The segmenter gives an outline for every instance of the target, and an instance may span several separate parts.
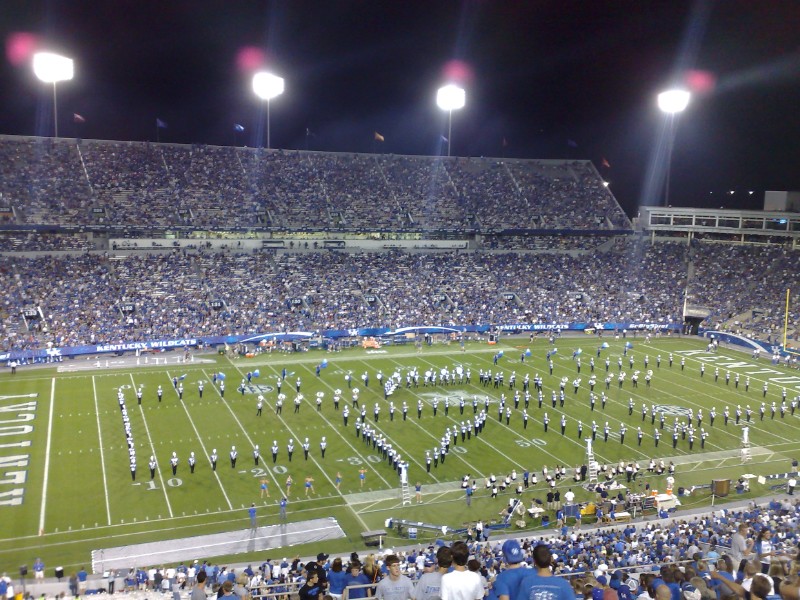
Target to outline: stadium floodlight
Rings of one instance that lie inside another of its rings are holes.
[[[454,84],[448,84],[438,89],[436,101],[439,108],[448,112],[448,135],[446,140],[448,151],[448,158],[451,154],[452,130],[452,111],[464,108],[466,95],[464,89]]]
[[[669,123],[667,145],[667,157],[664,206],[669,206],[671,166],[675,132],[675,121],[678,115],[687,108],[691,98],[691,93],[685,90],[676,88],[665,91],[658,94],[657,101],[659,109],[668,117]]]
[[[33,72],[40,81],[53,84],[54,137],[58,138],[57,97],[57,83],[60,81],[67,81],[72,79],[74,75],[74,64],[73,60],[54,53],[44,52],[40,52],[33,55]]]
[[[252,84],[254,93],[261,99],[266,101],[267,105],[267,148],[270,149],[270,101],[283,93],[285,88],[285,81],[283,78],[268,72],[259,72],[254,75]]]
[[[658,94],[658,105],[661,111],[668,114],[674,114],[683,112],[688,106],[691,96],[690,92],[680,89],[673,89]]]

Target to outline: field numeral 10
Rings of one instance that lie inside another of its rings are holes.
[[[175,477],[165,481],[169,487],[177,487],[182,485],[182,479]],[[150,480],[147,484],[148,486],[147,490],[154,490],[159,489],[154,480]]]

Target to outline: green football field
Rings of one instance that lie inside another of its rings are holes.
[[[382,528],[388,516],[458,527],[477,520],[494,521],[512,494],[511,490],[492,500],[483,485],[485,477],[529,470],[541,476],[542,466],[567,465],[569,471],[586,460],[586,444],[577,436],[577,421],[583,421],[583,438],[590,436],[592,419],[600,426],[594,449],[598,462],[638,461],[643,471],[635,490],[646,482],[663,491],[665,477],[649,476],[645,470],[650,457],[676,461],[676,486],[704,485],[713,479],[787,472],[800,447],[798,412],[771,417],[771,403],[781,404],[783,387],[787,387],[787,406],[797,394],[798,374],[739,351],[722,348],[715,354],[706,353],[706,341],[684,338],[627,339],[635,346],[623,357],[624,340],[605,339],[611,345],[597,357],[598,337],[559,338],[551,376],[545,355],[551,347],[546,340],[507,339],[495,347],[476,343],[426,346],[419,354],[412,345],[331,353],[270,354],[233,359],[211,353],[180,364],[177,352],[143,358],[81,358],[45,368],[20,368],[16,376],[4,371],[0,377],[0,523],[0,565],[9,572],[41,555],[48,567],[88,565],[94,549],[248,528],[247,506],[257,503],[259,525],[278,523],[278,502],[290,475],[295,482],[288,493],[288,519],[294,521],[330,516],[336,517],[348,538],[323,544],[329,552],[362,550],[361,531]],[[408,464],[409,481],[422,483],[424,503],[401,506],[398,475],[373,447],[356,436],[357,410],[352,409],[346,429],[341,409],[353,399],[344,377],[350,372],[370,426],[387,437]],[[683,438],[673,450],[671,429],[677,416],[684,421],[687,409],[702,410],[708,438],[703,450],[698,437],[692,450]],[[737,404],[753,407],[750,438],[754,460],[743,466],[740,457],[742,429],[733,424]],[[444,463],[426,473],[425,451],[438,446],[447,428],[459,426],[459,434]],[[477,395],[481,411],[489,398],[488,418],[481,434],[461,441],[460,422],[474,419],[472,400]],[[471,383],[423,385],[424,372],[443,369],[471,371]],[[521,394],[525,375],[530,376],[531,399],[527,429],[508,385],[512,371]],[[137,455],[136,481],[131,478],[127,443],[117,394],[123,392]],[[376,379],[379,370],[386,378],[399,371],[403,383],[386,401]],[[652,404],[667,415],[659,447],[655,448],[650,413]],[[469,508],[456,482],[469,473],[479,488]],[[479,384],[479,370],[504,373],[504,389]],[[595,360],[597,404],[593,413],[589,406],[590,358]],[[284,368],[288,374],[281,390],[286,396],[281,415],[276,415],[277,381]],[[551,406],[551,392],[567,377],[564,406]],[[707,489],[684,499],[684,507],[710,503]],[[277,550],[273,554],[311,554],[320,551],[318,545]],[[607,356],[613,377],[604,410],[598,397],[605,389]],[[540,409],[532,380],[537,373],[543,377],[544,403]],[[522,494],[525,504],[546,494],[542,483]],[[504,393],[512,414],[498,419],[499,394]],[[415,367],[420,374],[419,386],[406,388],[406,373]],[[212,558],[216,562],[258,560],[265,557],[242,555]],[[754,479],[750,496],[767,494],[775,479],[760,486]],[[211,382],[215,372],[225,374],[225,395]],[[238,389],[247,371],[260,371],[242,393]],[[295,413],[295,384],[300,377],[303,400]],[[619,358],[628,377],[620,389],[617,378]],[[185,375],[182,400],[171,379]],[[645,355],[653,372],[651,386],[645,386]],[[343,390],[339,412],[334,409],[333,396],[336,388]],[[266,397],[262,416],[255,414],[259,392]],[[151,481],[148,464],[151,454],[159,463]],[[235,469],[228,458],[232,445],[239,451]],[[173,475],[169,460],[174,451],[178,457],[177,475]],[[732,421],[725,427],[721,412],[729,405]],[[189,453],[194,451],[197,462],[193,475],[188,466]],[[572,353],[582,347],[580,375]],[[213,448],[219,456],[216,472],[209,465]],[[301,444],[308,436],[311,451],[306,461]],[[631,386],[630,374],[640,370],[638,389]],[[296,440],[292,461],[288,460],[287,443]],[[618,437],[621,423],[628,427],[623,445]],[[612,433],[606,443],[602,431],[607,420]],[[318,377],[314,371],[324,358],[329,362]],[[271,456],[273,440],[280,446],[276,462]],[[305,478],[313,478],[313,491],[306,495]],[[323,435],[328,445],[324,459],[319,449]],[[259,465],[253,459],[254,445],[261,447]],[[716,423],[710,427],[709,411],[716,406]],[[589,499],[589,493],[575,487],[579,499]],[[758,414],[762,401],[767,403],[763,422]],[[543,429],[544,412],[550,416],[549,431]],[[373,420],[376,402],[381,407],[379,421]],[[467,403],[462,416],[458,406],[462,395]],[[317,392],[324,393],[320,411],[316,405]],[[140,386],[144,394],[139,406],[135,392]],[[567,422],[564,436],[559,423],[563,414]],[[640,425],[644,434],[641,446],[636,443]],[[389,401],[395,404],[394,420],[390,420]],[[156,389],[161,385],[164,399],[158,403]],[[580,377],[580,389],[574,394],[573,380]],[[409,406],[406,420],[401,414],[404,401]],[[647,404],[647,418],[642,422],[642,403]],[[259,488],[266,481],[269,498]],[[629,398],[636,406],[629,416]],[[532,356],[520,360],[528,347]],[[562,492],[572,483],[560,482]]]

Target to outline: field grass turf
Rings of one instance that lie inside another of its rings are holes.
[[[6,371],[0,376],[0,509],[0,565],[9,572],[41,555],[49,571],[58,564],[69,570],[89,563],[92,549],[249,527],[247,508],[255,501],[260,525],[278,522],[278,503],[289,475],[295,480],[288,497],[290,521],[334,515],[349,537],[323,545],[326,551],[347,552],[364,548],[359,532],[383,527],[385,518],[393,516],[458,527],[476,520],[495,520],[512,492],[492,501],[482,482],[491,473],[501,478],[514,469],[540,472],[543,466],[567,465],[569,471],[585,461],[585,443],[576,436],[576,422],[580,418],[587,438],[593,418],[601,428],[594,449],[599,462],[638,461],[643,472],[636,489],[647,479],[655,489],[664,489],[664,477],[646,477],[649,457],[677,460],[677,486],[707,485],[711,479],[786,472],[800,448],[799,415],[770,418],[770,404],[781,403],[781,385],[772,382],[764,399],[761,388],[768,377],[792,377],[796,374],[736,350],[721,348],[717,354],[706,354],[706,341],[679,337],[615,340],[597,358],[598,337],[559,338],[552,377],[546,365],[547,340],[507,339],[497,346],[476,343],[426,346],[419,355],[412,345],[382,348],[380,353],[359,348],[333,354],[316,351],[232,359],[219,355],[204,355],[194,362],[116,368],[105,358],[68,360],[48,368],[20,368],[15,376]],[[343,376],[350,371],[371,425],[386,435],[409,464],[409,482],[423,484],[424,504],[400,505],[398,474],[355,434],[355,410],[346,429],[332,402],[334,388],[344,391],[340,408],[352,400]],[[703,451],[698,438],[691,453],[685,440],[672,450],[670,414],[658,448],[654,448],[649,412],[652,404],[679,410],[703,408],[709,438]],[[452,447],[445,463],[426,474],[424,453],[438,444],[446,428],[473,416],[472,397],[491,398],[487,422],[482,434]],[[515,370],[520,391],[525,373],[530,375],[532,397],[527,430],[522,427],[522,402],[507,423],[496,416],[500,390],[478,384],[480,369],[504,372],[506,403],[514,409],[508,376]],[[459,365],[471,370],[472,384],[405,388],[405,374],[412,366],[421,371]],[[754,408],[750,437],[757,459],[743,466],[740,460],[741,428],[722,424],[722,409],[728,404],[732,415],[737,404]],[[613,377],[606,409],[588,410],[589,359],[595,357],[598,396],[605,386],[605,356],[610,357]],[[117,390],[123,388],[137,450],[137,479],[132,482]],[[404,377],[401,387],[388,399],[397,406],[393,422],[376,377],[379,370],[387,377],[398,369]],[[624,358],[623,371],[642,370],[637,390],[627,380],[619,390],[616,376],[626,340],[635,345]],[[261,371],[251,384],[264,387],[264,415],[256,417],[256,389],[236,390],[247,371]],[[477,480],[479,488],[469,508],[456,483],[466,474]],[[289,374],[281,391],[287,395],[281,416],[275,414],[275,381],[284,368]],[[549,398],[563,376],[568,378],[565,407],[552,408]],[[537,372],[544,378],[544,405],[539,410],[532,379]],[[273,556],[317,553],[320,545],[276,550]],[[294,414],[294,385],[299,376],[304,397],[299,413]],[[683,500],[685,505],[701,505],[711,500],[706,490]],[[227,375],[224,399],[211,381],[214,372]],[[525,504],[546,494],[542,483],[522,495]],[[246,554],[213,558],[214,562],[261,560]],[[156,456],[159,470],[151,483],[147,463],[151,454]],[[644,355],[654,373],[651,387],[644,386]],[[185,375],[182,401],[173,387],[172,377]],[[57,373],[57,368],[96,364],[96,369]],[[174,478],[168,460],[174,450],[181,459]],[[198,457],[195,473],[190,475],[187,459],[191,450]],[[751,495],[768,494],[770,486],[753,483]],[[228,454],[233,444],[239,452],[236,468],[231,468]],[[216,473],[211,469],[208,456],[215,447],[219,456]],[[309,460],[304,460],[301,443],[307,436],[311,445]],[[293,460],[289,463],[286,448],[289,438],[296,440]],[[281,451],[274,465],[269,450],[276,439]],[[313,477],[314,493],[305,496],[304,478]],[[624,446],[616,436],[623,421],[628,428]],[[719,413],[714,428],[710,427],[708,413],[713,405]],[[580,376],[571,354],[582,347]],[[608,443],[601,440],[605,420],[613,431]],[[260,465],[253,464],[253,444],[260,445]],[[261,498],[260,481],[267,481],[270,498]],[[316,392],[325,392],[321,412],[316,409]],[[636,427],[646,433],[641,448],[636,443]],[[550,414],[549,432],[543,432],[542,413]],[[768,403],[765,420],[758,419],[761,401]],[[565,436],[559,432],[562,412],[568,420]],[[323,435],[328,445],[324,460],[318,446]],[[382,406],[378,424],[372,415],[375,402]],[[589,493],[572,485],[580,500],[589,499]],[[463,416],[459,414],[458,397],[468,401]],[[581,377],[580,392],[573,394],[572,380]],[[432,410],[432,398],[441,398],[436,418]],[[325,358],[329,362],[317,378],[315,369]],[[135,388],[145,391],[141,407],[137,403]],[[642,423],[641,403],[648,404],[648,418]],[[423,418],[417,419],[417,401],[424,402]],[[444,415],[444,396],[450,397],[449,416]],[[402,401],[409,405],[407,421],[402,419]],[[197,393],[200,380],[206,384],[202,400]],[[632,416],[628,416],[628,398],[636,403]],[[155,390],[162,385],[163,401],[158,403]],[[528,347],[532,355],[523,362],[519,358]],[[359,470],[366,469],[363,488],[359,482]],[[494,367],[493,358],[501,349],[504,355]],[[714,377],[715,364],[721,364],[718,382]],[[739,389],[734,388],[734,374],[740,373]],[[787,403],[798,393],[790,386]],[[369,388],[360,378],[369,372]],[[743,389],[749,372],[750,392]],[[708,362],[701,379],[700,362]],[[561,482],[562,493],[572,483]],[[340,490],[334,484],[341,472]]]

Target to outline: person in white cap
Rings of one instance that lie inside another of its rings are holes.
[[[178,457],[176,452],[174,452],[173,451],[171,459],[170,457],[170,462],[172,469],[173,476],[176,476],[177,472],[177,468],[179,461]]]
[[[324,460],[325,456],[325,453],[327,445],[326,438],[324,435],[321,440],[320,445],[321,456]]]
[[[230,456],[231,468],[235,468],[238,455],[235,445],[233,445],[230,452]]]

